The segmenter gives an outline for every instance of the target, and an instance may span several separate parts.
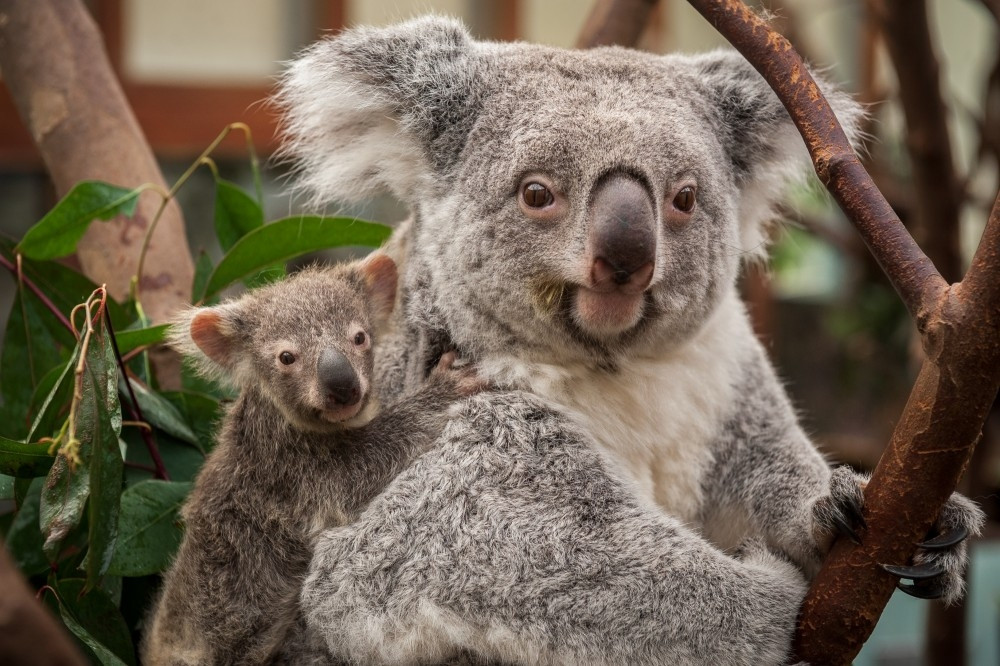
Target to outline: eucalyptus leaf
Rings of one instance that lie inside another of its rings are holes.
[[[79,183],[47,214],[26,233],[17,247],[18,252],[29,258],[39,260],[51,260],[72,254],[91,223],[94,219],[109,220],[119,215],[133,216],[141,189],[122,188],[99,181],[84,181]]]
[[[28,478],[46,476],[56,457],[48,453],[49,445],[45,443],[29,443],[0,437],[0,473],[15,477]]]
[[[203,300],[216,294],[223,289],[264,269],[310,252],[336,247],[350,246],[377,247],[387,240],[392,230],[386,225],[350,218],[327,218],[315,216],[299,216],[275,221],[248,233],[237,242],[221,260],[209,278],[204,292],[196,301]]]
[[[260,205],[237,185],[217,177],[214,217],[215,229],[218,240],[224,252],[229,250],[242,236],[264,225],[264,216]]]
[[[148,346],[161,343],[166,339],[166,335],[170,327],[170,324],[162,324],[136,329],[120,330],[115,332],[115,338],[117,342],[120,353],[124,355],[140,347]]]
[[[98,589],[87,590],[85,581],[80,579],[64,579],[55,583],[59,613],[67,628],[93,655],[104,666],[135,666],[135,652],[127,624],[116,606],[106,594]]]
[[[112,574],[133,577],[162,572],[167,568],[180,544],[183,533],[181,526],[180,509],[193,486],[191,482],[170,482],[158,480],[147,480],[130,487],[122,494],[119,524],[119,537],[114,556],[108,571]]]
[[[192,287],[191,299],[193,303],[198,303],[202,300],[209,278],[214,270],[214,266],[210,257],[203,249],[195,261],[195,268]]]
[[[79,348],[77,347],[67,362],[50,370],[41,380],[32,395],[29,413],[36,415],[26,438],[28,442],[41,437],[53,436],[59,423],[67,417],[72,391],[76,361]]]
[[[90,459],[90,498],[88,508],[88,556],[86,562],[86,589],[91,590],[106,572],[114,554],[123,478],[123,460],[119,443],[121,428],[121,410],[118,395],[118,370],[110,336],[103,326],[95,335],[88,353],[88,370],[92,375],[95,391],[96,422],[93,435]]]
[[[134,380],[130,380],[133,391],[146,421],[155,427],[177,438],[200,448],[199,439],[179,410],[168,400],[158,393],[154,392],[141,383]],[[122,383],[121,390],[127,393],[127,387]]]
[[[6,536],[5,545],[13,557],[19,569],[26,575],[33,575],[45,571],[49,566],[48,561],[43,551],[43,540],[39,527],[40,517],[40,497],[44,482],[43,478],[37,478],[32,481],[19,505],[16,515]]]

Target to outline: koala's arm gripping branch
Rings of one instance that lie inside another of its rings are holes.
[[[921,327],[947,285],[931,261],[919,248],[863,167],[833,112],[801,58],[786,39],[772,29],[740,0],[689,0],[690,4],[700,13],[759,71],[779,97],[804,139],[819,177],[852,222]]]
[[[927,357],[889,443],[864,493],[867,526],[859,546],[842,539],[836,543],[804,601],[795,642],[797,658],[813,663],[849,664],[870,635],[897,581],[877,564],[905,564],[933,524],[942,506],[957,485],[974,448],[1000,382],[1000,196],[995,205],[971,267],[962,283],[949,286],[902,226],[857,159],[835,117],[803,63],[790,44],[738,0],[689,0],[763,75],[784,104],[806,142],[819,176],[851,219],[917,321]]]

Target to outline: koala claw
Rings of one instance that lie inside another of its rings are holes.
[[[932,579],[946,573],[946,569],[938,563],[932,562],[927,562],[919,565],[909,566],[903,566],[884,564],[879,565],[882,569],[895,576],[915,581]]]
[[[867,525],[862,513],[863,502],[862,487],[864,480],[860,483],[855,472],[848,467],[840,467],[832,471],[828,495],[819,499],[813,509],[814,521],[826,545],[824,549],[829,547],[830,539],[834,534],[846,536],[856,543],[861,543],[857,528],[865,529]]]
[[[916,598],[930,600],[939,599],[945,596],[946,588],[945,582],[939,579],[928,581],[915,582],[911,584],[900,582],[896,584],[897,589],[908,595]]]
[[[927,540],[918,544],[918,547],[925,550],[945,550],[962,542],[970,535],[969,530],[963,526],[959,526],[947,532]]]

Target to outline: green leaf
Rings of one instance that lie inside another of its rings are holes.
[[[56,457],[48,453],[49,445],[44,443],[27,443],[0,437],[0,473],[15,477],[29,478],[46,476]]]
[[[44,310],[37,298],[26,290],[21,290],[16,297],[7,322],[3,348],[0,352],[0,392],[2,396],[7,423],[2,426],[8,436],[22,438],[27,435],[29,428],[28,414],[31,398],[35,388],[46,373],[59,364],[61,344],[55,330],[45,322],[53,316]]]
[[[110,665],[135,666],[135,652],[128,626],[114,602],[100,589],[88,589],[83,579],[63,579],[54,585],[60,615],[65,625],[93,654],[101,664]]]
[[[156,441],[162,459],[172,481],[191,481],[195,479],[205,460],[205,456],[200,450],[165,433],[159,432]],[[152,466],[152,460],[139,432],[134,428],[128,428],[122,436],[128,446],[128,461],[146,466]],[[125,471],[126,479],[129,486],[151,479],[151,472],[128,466]]]
[[[217,178],[214,219],[216,234],[223,251],[227,251],[242,237],[253,230],[263,226],[264,222],[263,212],[259,204],[255,201],[238,186],[221,178]]]
[[[124,355],[140,347],[153,345],[161,343],[165,340],[166,334],[169,329],[169,324],[162,324],[144,328],[116,331],[115,336],[120,353]]]
[[[54,368],[43,377],[32,396],[29,413],[35,415],[34,420],[25,441],[34,441],[38,438],[52,436],[68,414],[73,385],[74,373],[79,347],[77,347],[67,362]]]
[[[181,526],[180,509],[193,486],[191,482],[171,482],[156,480],[147,480],[130,487],[122,495],[121,501],[122,505],[119,523],[119,537],[114,556],[108,571],[112,574],[133,577],[162,572],[167,568],[180,544],[183,534]]]
[[[40,497],[45,479],[37,478],[32,481],[19,507],[13,522],[6,536],[6,546],[14,558],[19,569],[26,575],[34,575],[44,571],[50,566],[42,548],[43,540],[39,525]]]
[[[184,417],[173,404],[161,395],[150,390],[141,383],[130,379],[131,385],[144,417],[148,423],[165,432],[177,438],[199,447],[198,438]],[[127,394],[127,387],[122,384],[121,390]]]
[[[88,561],[88,582],[94,585],[110,560],[117,526],[117,516],[122,478],[122,460],[118,444],[121,422],[121,414],[117,394],[117,370],[108,334],[101,319],[90,340],[82,380],[81,400],[76,413],[76,436],[79,441],[80,465],[71,466],[65,455],[58,454],[50,470],[42,493],[41,522],[46,554],[55,561],[63,540],[70,531],[80,523],[87,500],[91,496],[89,534],[91,552]]]
[[[381,224],[350,218],[326,218],[314,216],[300,216],[276,221],[252,231],[238,241],[219,263],[209,278],[204,293],[196,301],[212,296],[228,286],[274,264],[283,262],[306,253],[334,247],[349,246],[377,247],[390,237],[391,228]]]
[[[14,494],[15,477],[2,474],[0,474],[0,501],[9,500],[14,500]]]
[[[192,288],[191,303],[198,303],[202,298],[210,276],[214,268],[211,258],[203,249],[199,254],[195,262],[195,268]]]
[[[109,332],[103,326],[95,335],[92,341],[93,354],[88,353],[88,370],[92,375],[95,389],[96,425],[94,429],[90,459],[90,497],[88,507],[88,535],[89,545],[86,566],[87,589],[93,588],[107,570],[114,554],[123,478],[123,459],[119,443],[121,427],[121,411],[118,395],[118,370]]]
[[[50,260],[72,254],[92,221],[96,219],[109,220],[119,215],[133,216],[141,189],[122,188],[98,181],[84,181],[79,183],[47,214],[27,232],[17,247],[17,251],[27,257],[38,260]]]
[[[191,391],[178,391],[174,392],[164,392],[160,394],[177,408],[183,415],[190,428],[195,434],[202,451],[210,451],[214,446],[215,429],[222,415],[222,409],[218,399],[207,394]]]

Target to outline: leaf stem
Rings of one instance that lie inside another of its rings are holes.
[[[16,265],[5,257],[0,254],[0,265],[8,269],[15,277],[18,280],[30,289],[53,315],[57,318],[59,322],[69,330],[74,331],[73,326],[67,318],[37,285],[20,270],[20,266]]]
[[[110,335],[112,346],[121,375],[128,390],[130,400],[129,409],[132,415],[133,421],[147,423],[135,394],[130,380],[127,373],[125,363],[118,347],[109,312],[105,309],[105,319]],[[143,439],[154,465],[155,478],[169,481],[169,476],[155,440],[152,430],[148,426],[139,429]]]

